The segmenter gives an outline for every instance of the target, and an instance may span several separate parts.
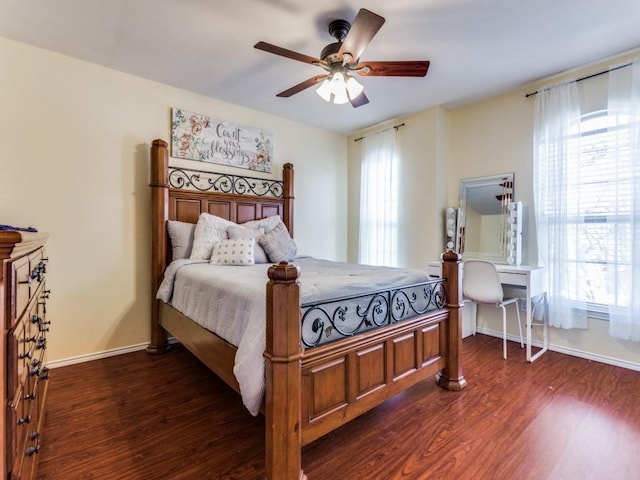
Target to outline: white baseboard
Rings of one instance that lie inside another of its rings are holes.
[[[640,371],[640,365],[639,363],[622,360],[576,349],[556,345],[549,343],[548,350],[602,363],[616,366],[636,371]],[[483,328],[478,328],[476,333],[480,333],[495,337],[502,338],[502,332]],[[510,341],[520,342],[520,338],[516,335],[508,334],[506,338]],[[540,348],[542,347],[542,342],[534,340],[531,345]]]
[[[143,350],[147,348],[149,344],[149,342],[107,350],[99,352],[72,357],[64,359],[47,362],[46,366],[51,369],[87,362],[91,361],[134,352]],[[174,337],[168,339],[170,345],[178,342]]]

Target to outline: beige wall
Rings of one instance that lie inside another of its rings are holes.
[[[403,163],[402,202],[408,207],[401,221],[401,264],[423,268],[443,250],[444,207],[457,204],[459,179],[506,172],[515,172],[515,198],[531,206],[532,138],[533,99],[523,96],[545,82],[449,112],[437,107],[370,128],[349,138],[93,65],[5,39],[0,39],[0,139],[3,150],[0,160],[0,223],[35,226],[52,234],[47,247],[51,258],[49,284],[53,292],[48,313],[54,322],[49,344],[49,360],[58,360],[148,342],[149,288],[149,235],[148,150],[151,139],[169,137],[171,107],[180,107],[235,123],[271,131],[275,139],[276,171],[285,161],[296,164],[296,191],[295,232],[300,251],[319,257],[340,260],[357,260],[360,142],[353,142],[356,137],[404,122],[397,135]],[[553,348],[620,363],[640,366],[640,344],[615,340],[607,335],[607,322],[591,319],[589,331],[551,330]],[[500,330],[492,311],[481,311],[480,319],[488,329]],[[525,258],[534,264],[536,256],[534,235],[528,234]],[[572,73],[575,77],[606,69],[610,61]],[[532,214],[524,232],[533,232]],[[321,202],[323,210],[314,209]]]
[[[445,205],[458,205],[459,183],[461,179],[511,172],[515,174],[515,199],[523,201],[525,208],[523,263],[538,264],[533,213],[532,172],[532,157],[534,98],[524,96],[544,85],[569,77],[577,78],[607,69],[611,65],[625,61],[638,55],[637,51],[570,72],[563,76],[543,81],[499,96],[450,111],[430,109],[408,117],[398,119],[391,124],[405,123],[398,136],[404,160],[411,171],[411,186],[405,190],[405,202],[413,207],[414,220],[405,235],[413,237],[413,241],[406,243],[408,264],[424,268],[425,260],[435,260],[443,247],[443,211]],[[555,350],[626,366],[640,370],[640,343],[616,340],[608,335],[608,322],[590,318],[588,331],[550,329],[550,343]],[[352,139],[376,130],[372,128],[352,135],[349,140],[349,259],[357,258],[357,217],[359,198],[353,193],[358,187],[360,152],[352,143]],[[498,309],[479,307],[479,327],[501,333],[501,318]],[[587,89],[605,88],[606,75],[580,83],[584,99]],[[510,334],[517,335],[516,322],[511,322]],[[439,183],[441,179],[447,187],[444,196]],[[603,107],[595,104],[591,108]]]
[[[9,40],[0,38],[0,138],[2,149],[0,160],[0,224],[32,225],[51,234],[48,246],[50,261],[48,280],[52,293],[48,313],[53,323],[49,341],[49,360],[59,360],[147,342],[149,338],[150,264],[148,161],[149,143],[155,138],[170,139],[170,107],[179,107],[245,126],[271,131],[275,140],[275,170],[278,176],[282,163],[293,162],[296,169],[295,233],[300,252],[319,257],[346,260],[346,137],[114,71]],[[243,170],[226,169],[240,174]],[[197,169],[201,164],[189,163]]]

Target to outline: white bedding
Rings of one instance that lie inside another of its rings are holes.
[[[190,260],[177,260],[170,263],[156,297],[170,304],[175,308],[201,325],[238,347],[234,368],[234,373],[239,383],[243,402],[252,415],[258,415],[265,389],[264,370],[266,288],[268,264],[240,267],[211,265],[207,262]],[[297,257],[294,263],[300,267],[301,303],[321,301],[340,296],[354,295],[370,291],[427,281],[427,275],[419,270],[369,266],[326,261],[308,257]]]

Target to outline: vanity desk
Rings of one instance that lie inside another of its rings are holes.
[[[496,264],[496,268],[500,281],[504,287],[517,289],[520,294],[513,294],[526,302],[526,359],[530,362],[534,361],[548,349],[548,322],[534,322],[533,313],[533,298],[546,293],[543,267],[520,265],[516,266],[510,265]],[[532,356],[532,326],[543,326],[543,338],[542,347]],[[428,276],[435,278],[441,277],[441,262],[430,262],[428,266]],[[463,321],[467,323],[467,327],[462,329],[465,333],[470,331],[468,324],[475,322],[475,308],[463,311]],[[463,283],[464,281],[464,261],[463,263]]]
[[[463,263],[463,283],[464,281],[464,260],[477,259],[491,261],[495,266],[506,297],[518,297],[525,312],[526,324],[526,361],[533,362],[548,349],[548,323],[544,317],[544,311],[540,311],[542,320],[535,319],[534,311],[537,304],[536,300],[546,293],[546,281],[544,267],[521,265],[523,256],[523,240],[524,208],[521,201],[515,201],[515,180],[513,172],[496,175],[464,179],[460,180],[459,206],[447,208],[445,214],[445,248],[453,250],[462,255]],[[462,331],[464,337],[475,332],[476,303],[466,302],[462,312],[463,322]],[[543,326],[541,348],[532,355],[532,330],[534,326]],[[428,273],[430,277],[440,277],[440,262],[429,262]]]

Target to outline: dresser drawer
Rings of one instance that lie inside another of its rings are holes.
[[[6,392],[8,399],[12,397],[19,383],[23,382],[25,378],[30,379],[42,376],[46,370],[44,366],[44,354],[46,347],[46,332],[48,326],[44,317],[38,314],[39,310],[37,302],[33,302],[18,324],[9,333],[7,340],[8,351]]]
[[[11,447],[13,469],[11,478],[23,480],[34,479],[37,472],[37,463],[44,417],[43,402],[46,395],[46,388],[49,382],[37,378],[28,380],[19,390],[17,403],[19,407],[15,409],[17,415],[15,421],[16,434],[13,438],[14,443]]]
[[[7,324],[5,328],[11,328],[16,319],[22,315],[29,302],[30,294],[30,275],[29,258],[25,256],[17,260],[12,263],[12,279],[15,283],[15,297],[13,303],[14,307],[7,318]]]
[[[37,430],[39,422],[39,413],[36,404],[33,399],[28,398],[22,384],[17,390],[15,395],[8,409],[8,439],[10,439],[7,446],[9,448],[7,459],[10,463],[10,469],[17,478],[29,478],[27,477],[20,477],[14,474],[22,470],[24,457],[29,457],[36,452],[31,451],[27,452],[28,444],[34,440],[39,441],[39,434]]]
[[[9,275],[9,280],[14,287],[15,294],[10,300],[10,305],[9,314],[5,321],[5,328],[10,329],[22,315],[30,302],[44,290],[44,286],[46,273],[46,260],[44,249],[40,248],[29,255],[18,258],[11,263]]]

